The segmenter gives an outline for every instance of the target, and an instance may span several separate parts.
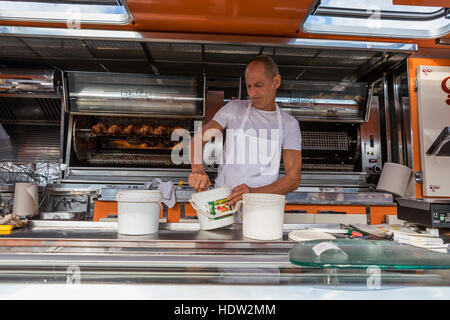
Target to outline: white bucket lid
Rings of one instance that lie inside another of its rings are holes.
[[[243,200],[251,201],[268,202],[272,202],[277,201],[275,202],[285,201],[285,195],[274,194],[264,193],[244,193],[242,196]]]
[[[116,199],[117,201],[128,202],[140,202],[138,203],[147,202],[161,202],[162,200],[162,194],[160,191],[156,190],[121,190],[116,193]]]

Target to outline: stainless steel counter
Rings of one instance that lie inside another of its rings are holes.
[[[296,243],[287,239],[288,231],[305,228],[309,225],[285,225],[283,239],[278,241],[260,241],[247,239],[242,236],[241,225],[236,224],[227,229],[211,231],[200,231],[198,223],[161,223],[158,234],[142,236],[128,236],[117,234],[117,222],[36,221],[32,221],[27,228],[15,230],[11,233],[0,235],[0,298],[36,298],[34,290],[39,290],[39,299],[68,298],[175,299],[210,299],[212,292],[217,299],[379,299],[448,299],[450,295],[450,270],[438,270],[380,271],[380,287],[374,288],[370,281],[374,275],[370,270],[305,268],[291,264],[288,259],[288,252]],[[339,224],[319,225],[329,228],[339,228]]]
[[[171,267],[203,267],[207,266],[222,267],[227,266],[264,265],[273,267],[286,266],[292,267],[287,258],[287,253],[295,243],[287,239],[287,234],[290,230],[304,228],[309,225],[285,225],[284,237],[278,241],[262,241],[247,239],[243,237],[240,223],[227,228],[217,230],[201,231],[198,223],[160,223],[159,232],[155,234],[136,236],[117,234],[117,222],[52,221],[32,220],[27,228],[15,230],[10,234],[0,235],[0,263],[8,263],[5,254],[10,254],[15,256],[31,254],[27,260],[22,260],[23,266],[41,263],[54,266],[76,261],[77,265],[90,266],[93,256],[96,266],[108,267],[117,266],[133,267],[137,266],[146,267],[164,266]],[[339,224],[331,225],[323,226],[339,228]]]
[[[396,204],[391,193],[385,192],[376,192],[367,190],[363,191],[351,187],[335,188],[301,187],[297,190],[289,193],[285,196],[288,204],[303,204],[326,205],[361,205],[392,206]],[[107,201],[115,201],[117,191],[123,189],[145,189],[144,185],[114,184],[109,184],[69,183],[57,184],[48,185],[46,188],[40,187],[38,191],[42,192],[47,191],[51,193],[91,193],[100,200]],[[195,191],[190,187],[186,185],[181,187],[176,187],[176,198],[178,202],[187,202]],[[14,185],[4,185],[0,187],[0,192],[14,192]]]

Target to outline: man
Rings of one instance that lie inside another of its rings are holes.
[[[230,186],[234,189],[228,198],[232,205],[241,199],[243,193],[264,193],[285,194],[298,188],[300,183],[301,163],[301,135],[298,121],[293,117],[279,108],[275,101],[276,92],[282,82],[277,65],[269,56],[258,56],[250,61],[245,70],[245,77],[247,90],[250,100],[234,100],[228,103],[219,110],[210,122],[202,128],[201,134],[197,134],[191,142],[190,151],[190,156],[192,172],[189,176],[189,183],[197,192],[206,190],[211,184],[201,161],[201,150],[195,150],[195,145],[202,146],[213,137],[227,129],[226,134],[226,141],[224,150],[225,161],[220,165],[214,187]],[[279,179],[279,172],[281,155],[284,163],[285,176]],[[249,145],[244,144],[248,141]]]

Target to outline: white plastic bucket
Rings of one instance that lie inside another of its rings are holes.
[[[260,193],[245,193],[240,201],[242,204],[242,212],[243,236],[247,238],[261,240],[273,240],[282,239],[283,235],[284,209],[286,202],[284,195]]]
[[[191,199],[189,201],[195,210],[196,210],[201,230],[210,230],[219,228],[224,227],[230,225],[234,223],[234,214],[237,210],[237,207],[232,210],[215,215],[211,214],[211,213],[208,207],[208,202],[220,200],[225,198],[232,193],[232,188],[228,187],[219,188],[193,194]]]
[[[162,208],[161,203],[162,199],[162,195],[160,191],[152,190],[119,190],[116,195],[116,199],[118,202],[118,233],[128,235],[140,235],[156,233],[159,227],[159,221],[160,211]]]

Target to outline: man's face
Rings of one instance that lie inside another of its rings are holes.
[[[246,84],[248,94],[252,103],[253,107],[260,109],[267,110],[273,110],[277,88],[280,86],[281,79],[280,75],[277,75],[272,79],[266,74],[264,64],[260,62],[252,62],[247,66],[245,74]]]

